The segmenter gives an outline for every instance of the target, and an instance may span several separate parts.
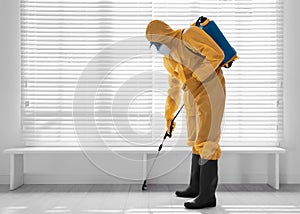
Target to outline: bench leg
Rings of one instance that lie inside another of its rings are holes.
[[[143,175],[142,176],[143,182],[146,178],[147,174],[147,169],[148,171],[147,166],[147,162],[148,160],[147,153],[144,153],[143,156]]]
[[[269,154],[268,161],[268,184],[274,188],[274,189],[279,190],[279,154]]]
[[[23,185],[24,183],[24,165],[23,154],[11,154],[10,157],[10,190],[14,190]]]

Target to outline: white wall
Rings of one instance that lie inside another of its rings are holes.
[[[20,72],[19,65],[20,67],[19,58],[19,17],[18,0],[0,0],[0,72],[0,151],[0,182],[8,182],[9,158],[1,153],[3,149],[12,146],[17,146],[19,141],[20,105]]]
[[[285,137],[282,145],[287,149],[287,154],[283,157],[281,162],[282,174],[282,181],[286,183],[300,183],[300,141],[299,137],[300,131],[300,95],[299,97],[300,87],[299,81],[300,79],[299,58],[300,44],[299,40],[300,36],[299,14],[300,4],[300,0],[285,0],[285,17],[284,32],[285,30],[284,39],[284,113],[284,133]]]
[[[20,121],[20,74],[19,51],[19,17],[18,0],[0,0],[0,87],[0,150],[10,147],[20,146],[18,129]],[[285,58],[284,75],[284,105],[285,141],[281,144],[289,150],[281,159],[281,183],[300,183],[300,154],[300,142],[297,137],[300,117],[299,111],[300,107],[299,95],[300,85],[296,80],[300,80],[300,71],[298,71],[297,64],[299,60],[299,42],[295,43],[299,37],[300,28],[296,21],[300,18],[297,11],[300,6],[300,1],[296,0],[285,0],[285,29],[284,39],[285,43],[284,54]],[[83,155],[54,155],[34,155],[25,158],[26,183],[103,183],[131,182],[126,180],[120,180],[110,176],[94,167]],[[223,154],[221,158],[220,165],[220,181],[224,183],[232,182],[236,183],[240,182],[265,183],[267,179],[266,174],[267,168],[266,157],[261,155],[227,155]],[[155,182],[168,183],[182,183],[188,181],[189,163],[189,158],[174,170],[170,173],[155,180]],[[116,167],[121,172],[128,175],[137,175],[134,177],[141,177],[141,166],[125,166],[116,162],[112,157],[102,155],[96,159]],[[0,183],[8,183],[9,165],[9,157],[0,153]],[[185,157],[171,156],[168,160],[160,163],[160,168],[170,165],[169,163],[175,163],[178,158],[182,159]]]

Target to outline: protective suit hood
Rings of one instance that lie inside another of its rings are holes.
[[[178,30],[173,30],[169,25],[164,22],[160,20],[152,20],[148,25],[146,29],[146,37],[148,41],[154,42],[158,42],[166,45],[170,48],[174,45],[176,44],[172,44],[177,41],[175,40],[181,39],[182,31],[184,31],[180,29]]]

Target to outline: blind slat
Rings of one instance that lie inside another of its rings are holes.
[[[161,19],[175,28],[186,28],[201,15],[207,16],[218,24],[224,34],[237,51],[240,58],[234,63],[232,68],[224,71],[226,82],[226,104],[222,128],[221,144],[232,146],[277,146],[282,138],[283,115],[282,110],[283,27],[282,0],[203,0],[199,2],[190,0],[183,1],[133,0],[126,1],[72,0],[21,0],[21,75],[22,91],[21,95],[22,131],[23,141],[29,146],[76,146],[80,143],[93,146],[151,146],[159,144],[165,129],[164,106],[168,88],[167,72],[163,66],[162,57],[149,52],[149,44],[145,38],[145,29],[149,21],[155,19]],[[185,109],[179,116],[173,139],[176,145],[184,146],[186,141]],[[135,37],[143,39],[129,39]],[[124,56],[124,49],[128,57]]]

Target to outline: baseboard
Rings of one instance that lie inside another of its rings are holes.
[[[7,174],[0,174],[0,184],[9,184],[10,176]]]
[[[300,184],[300,175],[299,173],[295,173],[293,174],[280,174],[280,183],[285,184]]]
[[[247,183],[248,184],[252,184],[267,183],[267,173],[241,173],[237,174],[221,173],[219,176],[219,183],[226,184],[243,184]]]
[[[85,174],[63,174],[65,175],[58,174],[54,175],[36,174],[25,174],[24,179],[25,184],[138,184],[142,181],[134,181],[124,180],[113,178],[105,178],[101,175]],[[229,174],[219,174],[219,183],[224,184],[231,184],[233,183],[238,184],[247,183],[252,184],[261,183],[265,183],[267,182],[265,174],[242,174],[237,175]],[[163,184],[184,184],[189,181],[181,176],[164,176],[159,178],[151,180],[150,183]],[[288,175],[284,174],[280,174],[280,183],[285,184],[300,184],[300,174],[290,174]],[[7,174],[0,174],[0,184],[9,184],[9,180],[10,176]]]
[[[24,183],[27,184],[132,184],[139,183],[139,181],[134,181],[117,179],[112,177],[111,178],[105,177],[101,175],[89,174],[53,174],[49,175],[45,174],[31,174],[25,173],[24,178]]]

